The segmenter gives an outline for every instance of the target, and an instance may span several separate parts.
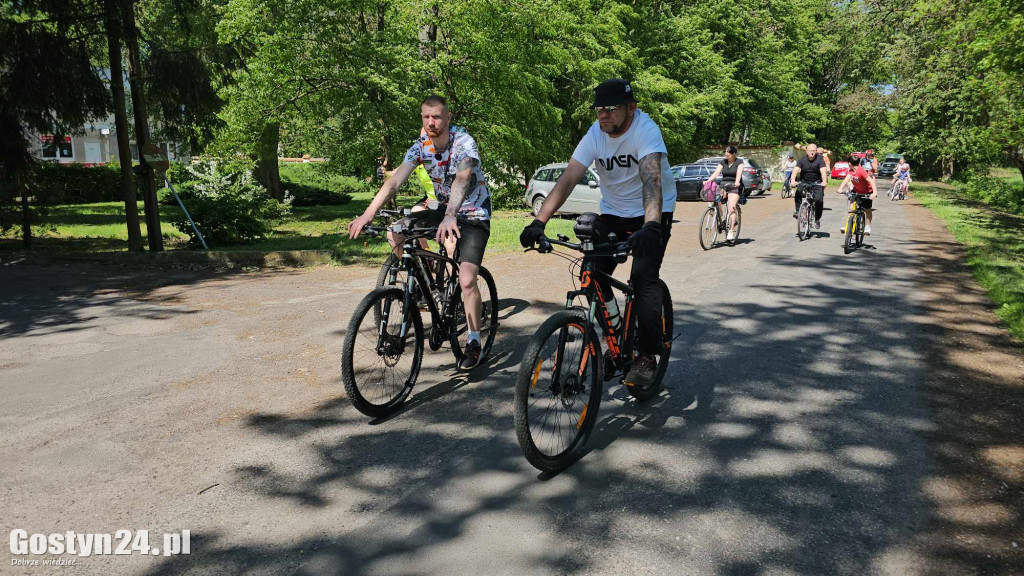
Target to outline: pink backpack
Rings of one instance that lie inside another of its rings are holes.
[[[717,196],[718,188],[718,184],[714,181],[704,183],[702,190],[701,195],[704,200],[708,202],[713,202]]]

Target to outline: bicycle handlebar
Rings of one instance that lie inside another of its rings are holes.
[[[539,240],[535,249],[540,253],[549,253],[553,251],[553,245],[562,246],[592,256],[598,255],[603,256],[610,256],[619,259],[624,259],[631,253],[631,248],[627,242],[608,242],[594,245],[592,249],[585,249],[582,242],[578,243],[574,243],[570,242],[568,237],[560,234],[554,239],[544,236]]]

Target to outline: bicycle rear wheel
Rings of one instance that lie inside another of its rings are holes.
[[[480,362],[486,358],[492,346],[498,328],[498,299],[496,285],[491,273],[481,265],[478,272],[477,284],[482,301],[480,321],[481,351]],[[468,331],[461,289],[455,290],[452,329],[449,333],[449,339],[457,364],[461,363],[464,356],[463,350],[460,346],[460,337]]]
[[[414,386],[421,365],[423,349],[423,327],[419,311],[413,303],[406,311],[404,303],[404,289],[397,287],[383,287],[374,290],[361,301],[354,311],[346,333],[342,354],[342,380],[350,400],[356,409],[370,417],[386,416],[399,408]],[[403,323],[408,323],[406,336],[402,339],[400,332]],[[374,309],[380,309],[380,319],[374,319]]]
[[[659,354],[658,362],[655,377],[650,386],[640,387],[627,385],[627,389],[632,396],[641,402],[649,400],[658,394],[662,388],[664,378],[671,355],[671,349],[673,338],[673,311],[671,295],[665,282],[659,279],[658,282],[662,296],[661,333],[663,350]],[[631,314],[630,321],[630,331],[632,343],[633,356],[634,362],[639,352],[639,332],[636,314]]]
[[[515,391],[515,424],[518,442],[527,460],[536,468],[544,472],[555,473],[565,468],[579,457],[596,422],[602,393],[601,367],[602,359],[598,337],[595,330],[587,325],[586,313],[576,310],[563,310],[544,321],[527,345],[517,376]]]
[[[733,245],[735,245],[736,240],[738,240],[740,235],[742,218],[741,217],[741,208],[738,204],[735,208],[735,212],[734,221],[735,227]]]
[[[718,224],[716,219],[717,213],[715,206],[710,206],[704,213],[702,217],[698,232],[700,244],[704,250],[708,250],[713,247],[718,235]]]

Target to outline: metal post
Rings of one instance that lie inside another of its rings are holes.
[[[171,189],[172,193],[186,216],[205,250],[210,251],[202,235],[198,229],[194,221],[188,212],[173,186],[165,175],[164,179],[167,186]]]

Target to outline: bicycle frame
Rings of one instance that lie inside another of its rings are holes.
[[[414,289],[418,282],[425,297],[424,300],[434,323],[443,321],[448,312],[447,305],[451,300],[453,291],[460,288],[458,282],[452,282],[452,277],[457,278],[457,259],[458,247],[451,258],[447,256],[421,248],[419,244],[420,236],[407,236],[403,246],[402,264],[391,269],[388,280],[390,286],[395,284],[399,269],[405,270],[406,274],[403,299],[404,311],[399,335],[403,341],[407,337]],[[426,259],[438,260],[444,265],[452,265],[453,272],[445,283],[445,291],[443,295],[443,305],[439,306],[433,294],[438,288],[434,278],[426,269],[424,263]],[[390,313],[391,301],[386,301],[381,316],[381,325],[378,332],[379,337],[383,335]]]
[[[580,276],[581,285],[579,289],[566,292],[566,309],[574,308],[573,303],[578,296],[583,296],[589,303],[588,320],[583,334],[588,334],[590,326],[596,323],[601,327],[605,342],[617,369],[621,369],[632,362],[632,349],[630,343],[630,325],[634,292],[632,286],[594,268],[594,257],[585,256]],[[624,294],[619,333],[611,326],[611,318],[600,292],[599,283],[605,283],[611,288]],[[606,373],[606,378],[611,375]]]

